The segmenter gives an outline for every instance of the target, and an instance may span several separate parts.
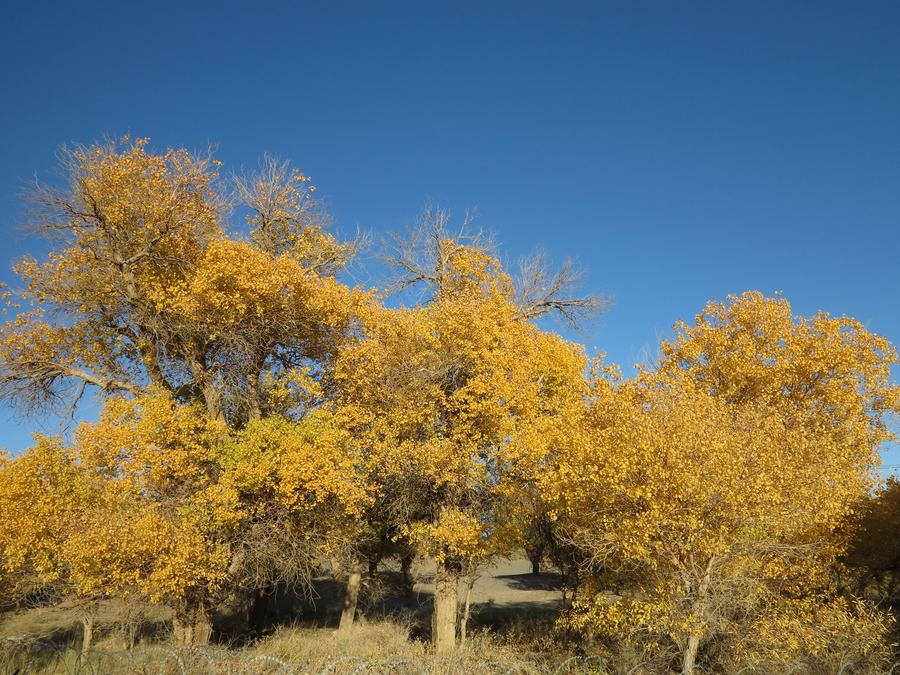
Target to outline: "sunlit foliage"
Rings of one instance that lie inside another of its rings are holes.
[[[889,344],[854,321],[819,315],[811,319],[795,318],[786,300],[750,293],[710,305],[691,328],[680,324],[675,342],[663,344],[661,365],[627,382],[608,374],[595,378],[590,406],[560,456],[557,472],[548,478],[546,489],[567,516],[572,540],[592,557],[591,597],[579,603],[571,621],[655,651],[670,645],[680,656],[683,670],[692,671],[700,648],[722,659],[742,657],[749,662],[773,648],[764,638],[795,634],[794,653],[815,657],[832,646],[822,623],[862,621],[878,635],[885,625],[862,608],[837,599],[833,563],[846,544],[842,526],[874,484],[878,443],[887,437],[885,415],[897,411],[897,390],[886,377],[896,357]],[[805,626],[806,638],[792,624]]]
[[[4,292],[7,320],[0,330],[0,395],[26,414],[56,412],[64,423],[59,436],[40,435],[20,456],[0,455],[0,600],[20,601],[36,594],[82,607],[83,650],[90,649],[93,609],[107,597],[163,604],[173,609],[175,639],[196,645],[209,641],[215,614],[241,613],[279,587],[303,592],[326,562],[348,587],[341,628],[352,623],[365,564],[388,554],[431,559],[436,567],[432,636],[437,651],[454,650],[465,635],[468,606],[458,611],[460,583],[472,583],[479,565],[526,547],[537,563],[547,551],[566,575],[568,603],[558,626],[600,652],[628,654],[649,669],[829,672],[881,663],[888,653],[897,570],[897,483],[878,484],[876,466],[900,405],[900,388],[890,380],[898,355],[891,344],[854,319],[821,313],[798,318],[785,298],[750,292],[713,303],[661,345],[658,363],[629,378],[548,327],[551,314],[576,328],[604,303],[574,289],[581,272],[568,261],[554,274],[542,254],[522,262],[518,276],[506,268],[488,239],[465,226],[451,232],[447,212],[427,209],[420,227],[391,241],[384,256],[398,277],[381,289],[350,287],[345,274],[361,241],[337,239],[309,176],[269,156],[254,173],[225,179],[215,158],[178,149],[154,152],[146,139],[126,139],[62,152],[64,184],[36,187],[29,225],[48,242],[47,254],[17,263],[18,282]],[[95,395],[100,419],[75,425],[85,395]]]

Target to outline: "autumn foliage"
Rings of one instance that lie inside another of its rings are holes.
[[[453,650],[466,629],[458,588],[487,560],[525,549],[552,552],[572,591],[558,627],[601,653],[629,652],[652,673],[665,668],[820,672],[879,663],[889,655],[890,603],[876,604],[872,590],[894,584],[894,553],[870,544],[866,531],[896,538],[896,483],[879,488],[876,466],[900,405],[900,390],[889,377],[898,355],[890,343],[853,319],[822,314],[798,318],[785,298],[750,292],[708,306],[660,347],[659,361],[629,378],[547,327],[544,317],[578,323],[601,303],[573,293],[574,267],[551,273],[542,257],[526,262],[518,276],[503,267],[488,241],[468,231],[451,232],[445,212],[429,210],[417,231],[387,247],[400,296],[344,283],[359,242],[336,239],[308,176],[268,157],[256,173],[224,180],[217,160],[178,149],[155,154],[144,139],[66,150],[64,186],[37,188],[29,225],[49,241],[49,254],[17,263],[19,284],[6,292],[8,319],[0,334],[0,394],[24,413],[58,414],[66,425],[86,394],[99,400],[100,419],[40,437],[22,455],[0,457],[0,590],[13,599],[46,592],[82,607],[88,647],[92,607],[105,598],[128,598],[172,607],[176,640],[199,645],[211,639],[216,615],[245,611],[277,587],[303,588],[327,561],[349,585],[344,623],[352,622],[364,563],[397,553],[433,560],[437,570],[432,637],[438,651]]]

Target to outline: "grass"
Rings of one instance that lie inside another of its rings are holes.
[[[475,588],[472,620],[465,646],[450,658],[436,658],[429,643],[431,595],[428,570],[422,570],[414,593],[404,592],[394,578],[396,571],[386,570],[364,589],[360,617],[350,632],[340,633],[336,629],[344,588],[324,578],[317,584],[315,606],[285,596],[272,606],[273,618],[281,622],[261,637],[251,634],[217,635],[219,643],[202,649],[181,649],[170,642],[171,613],[160,607],[139,607],[113,601],[101,603],[95,622],[94,645],[86,662],[80,660],[81,625],[75,607],[39,608],[0,615],[0,675],[28,665],[22,672],[43,673],[199,673],[276,672],[286,664],[303,664],[303,672],[353,672],[368,664],[379,664],[378,672],[422,672],[424,664],[430,664],[429,672],[506,672],[510,669],[484,665],[501,662],[520,664],[538,662],[553,667],[572,655],[568,648],[558,640],[552,628],[558,605],[558,592],[553,574],[536,580],[518,569],[524,565],[506,564],[503,568],[486,573]],[[125,649],[131,643],[128,631],[138,627],[133,650]],[[538,672],[520,668],[513,672]]]
[[[121,642],[121,647],[127,647],[127,631],[135,630],[137,639],[157,639],[167,632],[172,615],[170,610],[162,606],[127,603],[117,600],[109,600],[99,603],[95,617],[95,643],[117,641]],[[0,638],[33,638],[38,636],[56,644],[81,642],[81,627],[78,609],[66,604],[56,606],[32,608],[0,614]]]
[[[145,642],[126,652],[110,634],[98,641],[86,660],[81,659],[76,645],[24,640],[6,644],[6,651],[0,651],[0,659],[5,658],[0,674],[24,672],[42,675],[53,673],[85,674],[90,673],[257,673],[280,672],[287,663],[299,669],[291,672],[421,672],[427,663],[431,672],[474,672],[477,668],[489,672],[507,672],[498,663],[522,664],[518,672],[539,672],[538,668],[522,670],[528,662],[559,663],[567,656],[561,653],[536,655],[509,641],[485,631],[477,632],[457,654],[444,659],[436,658],[425,641],[410,637],[414,627],[411,617],[399,616],[361,621],[345,634],[323,627],[281,626],[274,633],[244,647],[232,648],[216,645],[201,649],[181,649],[164,642]]]

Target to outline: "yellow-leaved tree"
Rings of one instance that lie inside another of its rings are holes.
[[[90,646],[90,624],[96,601],[106,597],[130,597],[169,606],[174,610],[176,641],[201,645],[210,639],[212,609],[240,588],[259,589],[275,583],[304,584],[329,547],[342,546],[356,534],[355,522],[370,499],[368,488],[348,448],[347,433],[336,427],[332,415],[319,411],[297,422],[275,417],[257,420],[237,432],[206,416],[201,405],[180,404],[163,392],[130,399],[109,398],[98,422],[81,424],[69,448],[56,439],[40,438],[33,449],[3,464],[0,503],[11,516],[0,530],[0,550],[5,572],[58,589],[66,599],[79,602],[85,622],[84,649]]]
[[[82,651],[90,650],[98,601],[113,597],[129,600],[141,597],[142,570],[169,543],[166,532],[160,529],[158,519],[127,491],[111,488],[102,476],[81,462],[77,451],[54,438],[39,436],[31,448],[15,459],[6,458],[0,470],[0,509],[5,514],[0,534],[0,559],[3,573],[20,585],[16,590],[16,597],[26,597],[34,590],[57,597],[75,610],[82,623]]]
[[[479,243],[451,236],[445,228],[445,214],[438,213],[393,260],[405,272],[403,286],[426,285],[426,302],[398,309],[385,309],[370,316],[365,339],[348,346],[339,358],[336,376],[340,407],[359,443],[365,447],[370,474],[381,492],[383,508],[419,554],[433,559],[437,566],[432,638],[439,652],[456,648],[458,620],[458,583],[462,573],[493,553],[510,550],[520,521],[512,516],[521,487],[531,481],[541,462],[541,444],[530,443],[548,418],[564,418],[582,397],[584,357],[581,349],[550,333],[541,331],[528,321],[555,308],[581,310],[594,305],[592,300],[565,300],[565,283],[539,296],[535,287],[527,302],[517,302],[513,281]]]
[[[683,672],[693,672],[699,657],[706,666],[730,669],[748,666],[778,671],[804,666],[815,670],[858,659],[877,660],[886,618],[861,602],[838,595],[833,572],[835,558],[845,548],[844,526],[854,507],[872,488],[879,444],[889,437],[885,418],[900,409],[898,390],[888,379],[896,354],[887,341],[869,332],[857,321],[820,314],[807,318],[794,316],[787,300],[749,293],[708,305],[692,327],[679,323],[675,341],[662,344],[662,363],[627,382],[607,371],[594,379],[593,394],[575,432],[559,437],[557,470],[547,475],[545,493],[565,520],[569,540],[590,556],[589,596],[578,603],[570,620],[584,630],[634,644],[664,660],[673,648]]]
[[[325,367],[332,353],[353,328],[354,311],[367,297],[336,282],[333,275],[351,258],[353,250],[323,230],[305,177],[270,159],[259,174],[237,182],[252,215],[248,217],[249,241],[228,230],[216,160],[177,149],[154,155],[142,139],[125,143],[76,148],[63,154],[67,185],[61,188],[40,187],[35,193],[31,227],[54,245],[45,262],[27,258],[15,267],[24,285],[8,300],[24,310],[4,326],[0,340],[0,384],[5,397],[29,410],[62,400],[76,400],[88,386],[105,393],[144,394],[151,385],[172,393],[178,400],[202,403],[211,418],[238,424],[266,413],[268,390],[299,375]]]
[[[326,409],[332,392],[333,358],[339,346],[353,340],[370,299],[367,293],[347,288],[334,278],[354,254],[354,244],[342,243],[326,231],[327,217],[316,200],[308,177],[269,157],[256,174],[235,179],[232,191],[219,176],[217,160],[183,150],[151,151],[146,139],[126,140],[63,151],[64,185],[36,188],[30,227],[50,241],[50,253],[41,261],[27,257],[14,268],[22,283],[5,294],[16,314],[0,330],[0,395],[27,413],[52,408],[68,417],[87,390],[96,392],[105,406],[99,423],[80,428],[69,451],[76,474],[88,473],[98,492],[66,507],[80,509],[79,522],[97,522],[78,552],[87,566],[97,546],[111,559],[133,560],[127,546],[139,538],[121,528],[134,528],[163,541],[130,580],[144,597],[174,605],[179,638],[202,643],[208,639],[211,604],[243,589],[264,594],[275,582],[308,582],[311,557],[329,552],[329,532],[352,536],[347,519],[368,496],[355,471],[351,452]],[[137,519],[100,517],[106,498]],[[227,222],[231,205],[249,213],[243,228]],[[62,530],[46,531],[51,541],[61,542]],[[35,492],[32,517],[44,507]],[[289,534],[298,532],[303,545],[292,546]],[[272,545],[271,533],[279,533],[285,546]]]
[[[900,594],[900,539],[897,535],[900,530],[900,478],[893,474],[885,480],[874,493],[863,500],[858,509],[851,527],[851,543],[842,560],[847,567],[846,582],[857,595],[870,598],[884,606],[894,608],[895,615]]]
[[[14,597],[23,598],[36,589],[52,590],[53,594],[74,603],[83,623],[83,649],[89,649],[92,635],[93,604],[98,597],[89,597],[91,592],[76,581],[79,570],[71,570],[67,554],[71,549],[70,543],[86,527],[84,504],[97,501],[74,464],[71,454],[55,439],[37,436],[34,447],[15,459],[5,456],[0,464],[0,512],[5,517],[0,533],[0,558],[2,573],[12,587]]]

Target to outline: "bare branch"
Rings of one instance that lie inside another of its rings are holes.
[[[385,245],[385,253],[380,257],[398,273],[396,278],[388,284],[386,294],[391,295],[421,284],[436,290],[443,286],[454,254],[465,248],[477,248],[489,254],[494,250],[493,238],[483,230],[472,227],[477,217],[476,211],[468,210],[458,228],[453,232],[450,227],[451,211],[429,202],[423,208],[415,226],[403,234],[390,234]]]
[[[577,328],[596,314],[608,308],[610,302],[608,298],[594,295],[577,296],[575,293],[584,275],[584,270],[575,265],[571,259],[567,259],[558,271],[552,272],[547,254],[541,251],[519,261],[519,274],[516,280],[516,302],[520,310],[520,317],[526,320],[533,320],[554,313],[571,326]]]

